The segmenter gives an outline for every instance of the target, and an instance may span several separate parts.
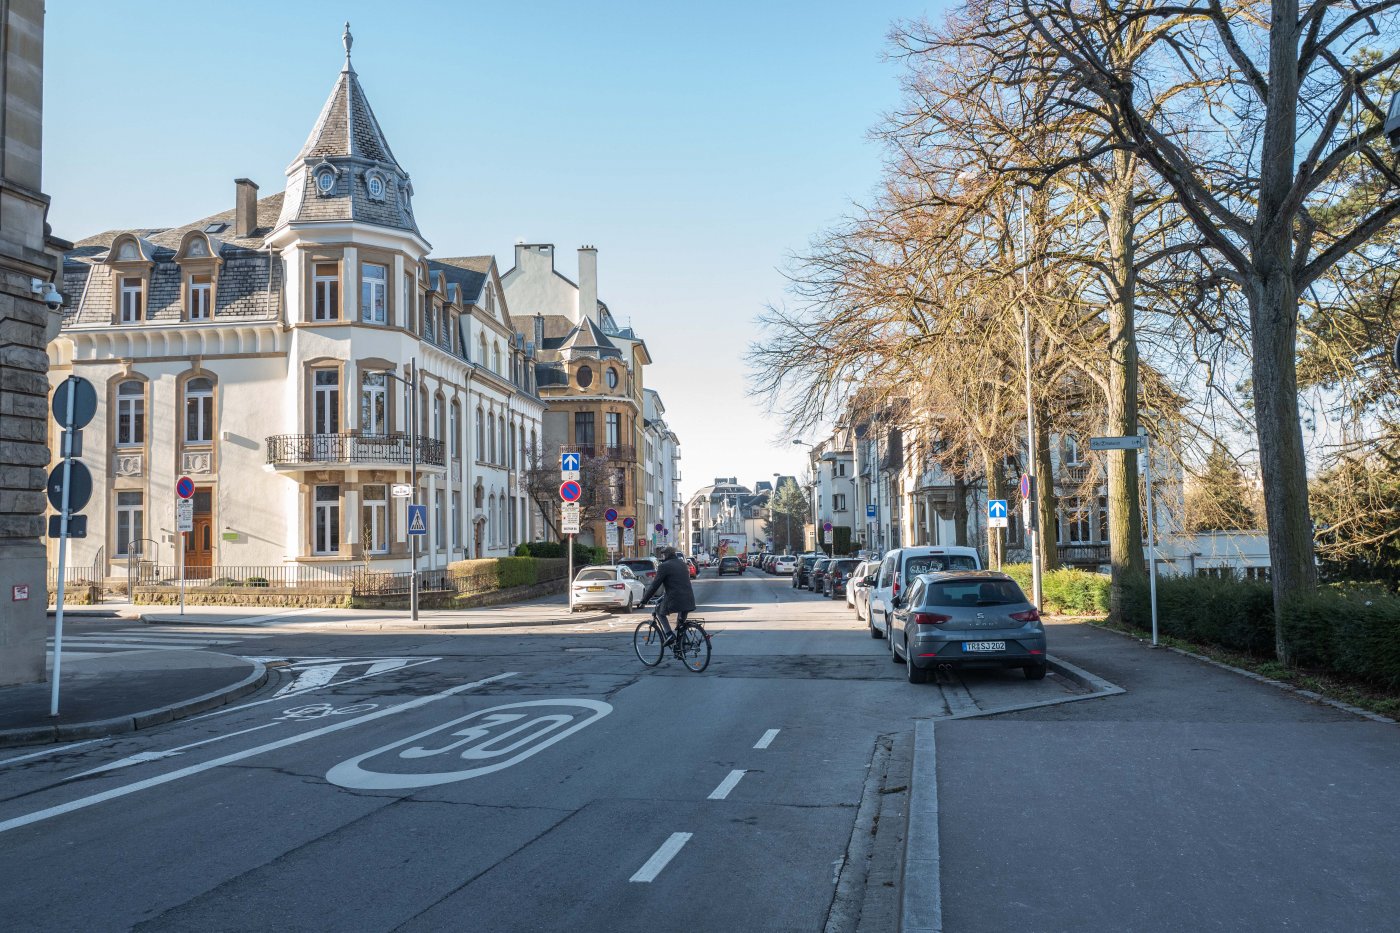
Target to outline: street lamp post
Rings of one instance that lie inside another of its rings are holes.
[[[785,509],[784,513],[786,526],[785,543],[784,549],[785,553],[789,552],[791,547],[791,513]],[[772,496],[776,499],[779,483],[775,483],[774,490]],[[781,478],[781,474],[773,473],[774,479],[780,482]]]
[[[409,376],[405,378],[390,370],[379,371],[381,375],[399,382],[404,386],[408,396],[410,461],[411,469],[411,490],[410,503],[415,503],[418,493],[418,445],[417,428],[418,420],[417,403],[418,402],[416,356],[409,362]],[[419,620],[419,583],[417,574],[418,554],[418,535],[409,534],[411,563],[410,598],[411,619],[415,621]]]
[[[1043,606],[1042,568],[1039,549],[1041,531],[1038,524],[1039,491],[1036,479],[1036,445],[1035,416],[1032,392],[1032,349],[1029,317],[1027,248],[1026,237],[1026,210],[1023,191],[1018,191],[1018,202],[1020,217],[1020,235],[1022,255],[1022,327],[1027,439],[1027,474],[1032,495],[1026,529],[1031,551],[1033,602],[1036,607]]]

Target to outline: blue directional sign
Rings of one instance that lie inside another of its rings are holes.
[[[408,509],[408,535],[426,535],[427,531],[426,523],[427,515],[427,506],[409,504]]]
[[[577,452],[563,452],[561,455],[561,471],[566,472],[572,472],[580,470],[581,464],[581,455]]]
[[[1007,500],[988,500],[988,516],[991,518],[1004,518],[1008,515]]]
[[[868,518],[875,518],[877,514],[876,511],[876,505],[872,503],[867,505],[866,514]]]

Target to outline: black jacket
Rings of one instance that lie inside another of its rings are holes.
[[[650,600],[663,586],[666,594],[661,605],[662,611],[666,613],[689,612],[695,610],[696,606],[688,566],[684,559],[677,557],[660,563],[655,577],[644,593],[643,602]]]

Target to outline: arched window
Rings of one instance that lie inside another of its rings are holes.
[[[451,452],[454,459],[460,460],[462,456],[461,407],[459,403],[455,398],[451,404]]]
[[[536,431],[532,427],[530,434],[530,455],[532,459],[538,457],[539,453],[537,444]]]
[[[494,527],[495,509],[495,495],[494,492],[490,495],[488,502],[488,508],[486,511],[486,527],[484,536],[489,546],[494,545],[496,531]]]
[[[509,427],[509,437],[510,441],[509,446],[509,465],[511,469],[516,469],[517,465],[516,452],[516,427],[512,421]]]
[[[494,413],[488,415],[487,427],[489,438],[489,458],[487,462],[495,463],[497,455],[495,419]]]
[[[480,406],[476,409],[476,440],[475,459],[479,461],[483,459],[485,447],[483,412]],[[476,502],[480,508],[480,501]]]
[[[213,387],[212,380],[204,377],[198,377],[187,381],[185,388],[185,442],[201,444],[212,443],[214,430]]]
[[[501,465],[504,465],[508,457],[508,449],[506,445],[506,432],[505,419],[503,415],[498,424],[498,434],[500,458],[496,462]]]
[[[496,342],[493,347],[492,368],[495,373],[502,374],[501,357],[501,352],[499,342]]]
[[[116,442],[117,446],[139,446],[144,444],[145,412],[144,384],[136,380],[128,380],[119,384],[117,391],[117,401]]]
[[[479,364],[484,367],[488,364],[487,349],[487,342],[485,333],[482,333],[479,338]]]

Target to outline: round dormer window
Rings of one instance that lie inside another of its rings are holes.
[[[335,183],[335,174],[333,170],[329,169],[320,170],[316,175],[316,185],[319,191],[323,194],[328,194],[333,190]]]
[[[582,388],[588,388],[591,384],[593,380],[593,373],[589,366],[585,365],[579,367],[576,374],[577,384]]]
[[[385,183],[382,177],[377,174],[370,174],[367,179],[367,188],[370,195],[376,199],[384,197],[385,187]]]

